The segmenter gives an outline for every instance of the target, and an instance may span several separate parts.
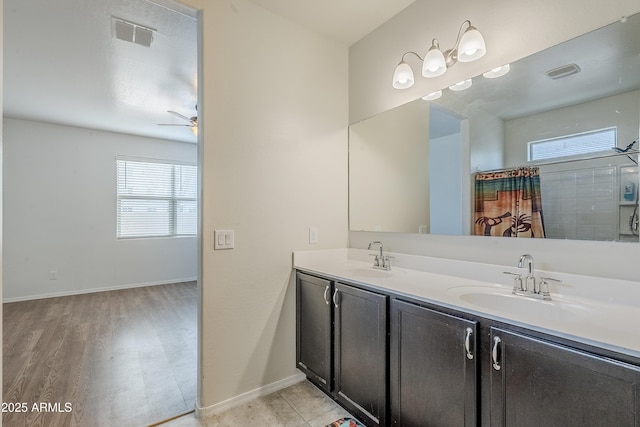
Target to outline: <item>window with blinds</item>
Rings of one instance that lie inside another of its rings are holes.
[[[593,154],[598,152],[609,151],[617,145],[617,129],[613,127],[585,133],[576,134],[555,138],[529,142],[528,147],[528,160],[532,161]]]
[[[193,165],[176,164],[165,162],[117,158],[117,238],[190,236],[197,234],[197,167]]]

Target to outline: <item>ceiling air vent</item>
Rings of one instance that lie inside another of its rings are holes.
[[[576,64],[569,64],[547,71],[546,73],[549,78],[554,79],[558,79],[566,77],[580,72],[581,71],[580,67]]]
[[[154,33],[156,30],[146,27],[134,23],[120,18],[112,17],[112,24],[113,36],[117,39],[141,45],[146,47],[150,47],[153,40]]]

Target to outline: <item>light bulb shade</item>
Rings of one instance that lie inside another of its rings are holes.
[[[410,66],[405,62],[401,61],[396,68],[393,77],[393,87],[396,89],[405,89],[413,86],[414,82],[414,75],[412,70]]]
[[[509,63],[499,67],[497,67],[487,72],[483,73],[484,78],[497,78],[503,76],[509,72],[510,71],[510,67]]]
[[[470,62],[478,59],[485,55],[486,51],[486,47],[485,42],[480,32],[474,26],[469,26],[461,38],[458,48],[457,60],[460,62]]]
[[[441,97],[442,95],[442,90],[438,90],[422,97],[422,99],[426,101],[435,100]]]
[[[451,86],[449,86],[449,89],[453,91],[461,91],[466,89],[472,86],[472,81],[473,80],[469,79],[467,80],[461,81]]]
[[[441,75],[445,73],[447,69],[446,61],[444,55],[440,50],[434,43],[425,56],[423,63],[422,71],[422,75],[429,78],[436,77]]]

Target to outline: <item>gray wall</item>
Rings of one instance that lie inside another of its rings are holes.
[[[70,294],[192,280],[197,277],[197,246],[195,237],[116,240],[116,156],[121,155],[196,163],[196,144],[138,137],[122,134],[6,118],[4,122],[4,272],[4,301],[11,301]],[[50,275],[53,270],[57,279],[51,280]]]

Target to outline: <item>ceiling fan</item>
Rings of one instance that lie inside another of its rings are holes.
[[[164,123],[157,125],[164,126],[182,126],[189,127],[192,132],[197,136],[198,124],[198,117],[196,116],[188,117],[180,113],[174,111],[168,110],[167,112],[173,115],[190,123],[186,124],[174,123],[170,124]],[[196,109],[197,112],[197,106]]]

